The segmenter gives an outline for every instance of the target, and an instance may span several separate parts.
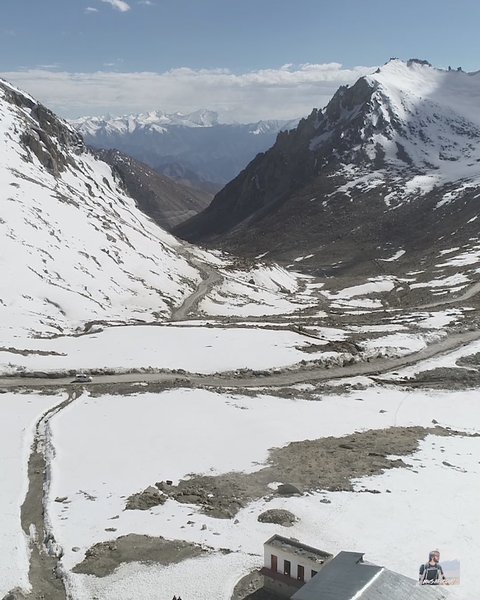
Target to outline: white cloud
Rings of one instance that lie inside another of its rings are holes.
[[[99,9],[92,7],[89,6],[85,8],[85,13],[89,14],[90,13],[97,13]]]
[[[153,4],[155,3],[150,0],[139,0],[138,3],[140,5],[151,6],[155,5]]]
[[[130,11],[131,7],[128,3],[123,0],[100,0],[103,2],[109,4],[114,8],[120,11],[121,12],[125,12]]]
[[[72,118],[85,115],[118,114],[142,112],[157,109],[173,112],[178,111],[189,112],[202,107],[217,111],[224,121],[238,120],[249,123],[263,118],[289,119],[308,115],[314,107],[323,107],[341,84],[351,84],[362,75],[373,72],[376,67],[357,67],[348,69],[337,63],[324,64],[286,65],[277,69],[272,68],[236,74],[224,69],[202,69],[180,68],[160,73],[144,72],[124,73],[120,72],[72,73],[38,69],[3,73],[0,76],[29,92],[61,115]]]

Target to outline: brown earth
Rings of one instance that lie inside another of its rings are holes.
[[[266,466],[254,473],[232,472],[216,476],[194,475],[181,481],[175,486],[156,484],[162,492],[178,502],[198,505],[207,515],[218,518],[233,518],[238,511],[252,501],[264,497],[271,498],[277,494],[268,485],[278,481],[295,487],[301,494],[316,491],[353,491],[352,479],[379,474],[391,468],[407,466],[402,460],[390,456],[407,456],[416,451],[420,442],[429,434],[442,435],[465,435],[440,427],[393,427],[388,429],[363,431],[342,437],[333,437],[293,442],[282,448],[271,449]]]
[[[179,540],[170,541],[160,537],[152,537],[145,535],[130,534],[119,538],[115,540],[96,544],[87,551],[85,559],[73,568],[73,573],[92,575],[99,577],[111,575],[120,564],[132,562],[150,562],[165,565],[177,563],[187,559],[196,557],[206,552],[202,547]]]

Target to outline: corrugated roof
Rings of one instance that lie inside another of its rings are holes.
[[[419,586],[417,581],[389,570],[362,561],[362,554],[351,552],[341,552],[325,565],[320,572],[292,596],[292,600],[420,600],[444,600],[449,598],[448,591],[444,586]]]
[[[443,600],[449,597],[447,589],[441,586],[421,586],[414,580],[397,573],[384,569],[378,577],[365,591],[360,597],[360,600],[391,600]]]
[[[382,567],[361,562],[364,554],[352,552],[340,552],[320,570],[318,574],[292,596],[292,600],[350,600],[368,584],[381,571]]]

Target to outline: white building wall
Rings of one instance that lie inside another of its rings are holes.
[[[304,579],[307,583],[311,578],[311,571],[313,570],[318,572],[321,568],[323,564],[302,557],[292,552],[291,553],[269,544],[264,544],[264,566],[269,569],[272,569],[271,560],[271,554],[277,556],[277,572],[283,574],[284,572],[284,560],[290,561],[291,565],[291,576],[293,579],[297,579],[297,568],[299,564],[304,567],[305,575]]]

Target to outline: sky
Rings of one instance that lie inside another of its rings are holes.
[[[339,85],[350,84],[394,56],[405,59],[415,57],[427,59],[437,67],[460,66],[469,71],[480,69],[480,2],[475,0],[190,0],[0,0],[0,76],[28,91],[61,115],[72,118],[85,115],[124,114],[156,110],[188,112],[202,108],[216,110],[224,121],[253,121],[263,118],[294,118],[307,115],[313,107],[323,107]]]

